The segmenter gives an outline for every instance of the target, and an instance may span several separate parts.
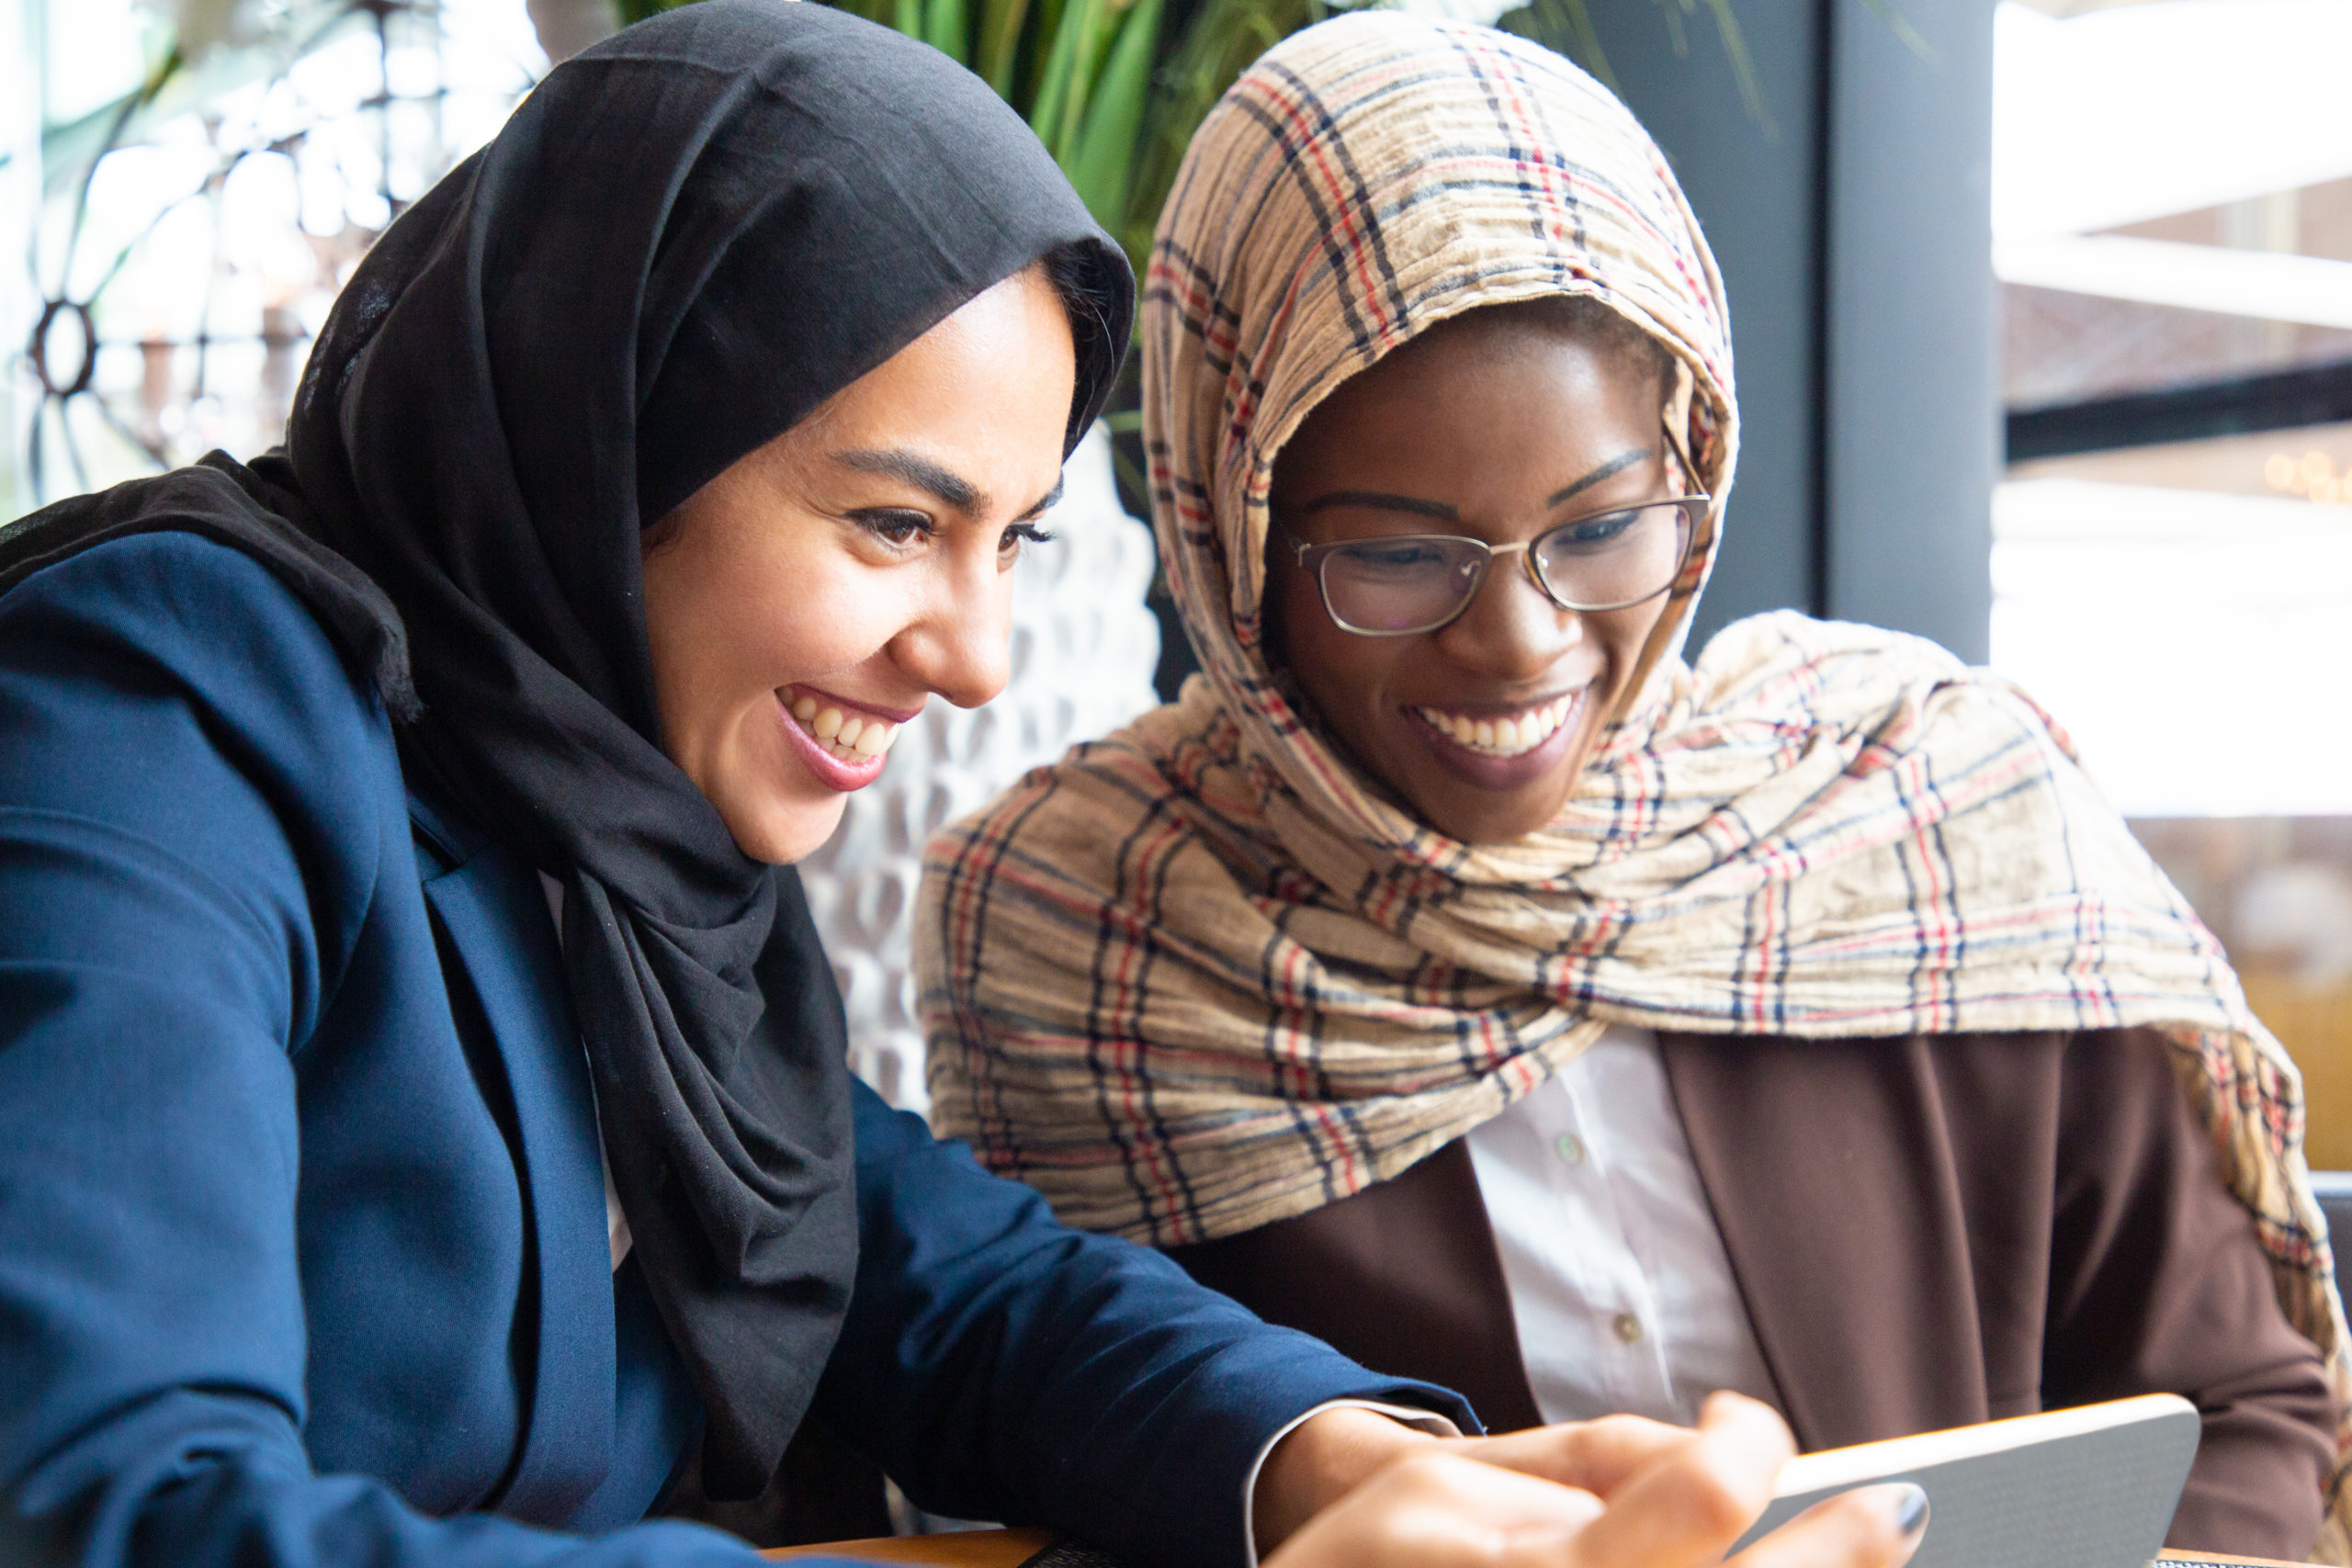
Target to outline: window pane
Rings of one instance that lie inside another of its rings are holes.
[[[27,305],[0,289],[0,315],[52,323],[14,389],[30,406],[19,501],[28,506],[191,460],[216,446],[248,456],[277,442],[309,343],[360,257],[400,209],[492,134],[546,65],[523,0],[395,0],[366,8],[311,0],[235,10],[220,40],[185,50],[145,108],[127,99],[175,51],[165,7],[113,0],[46,0],[41,6],[41,160],[47,170],[33,235],[35,298]]]
[[[2227,948],[2255,1007],[2305,1070],[2313,1165],[2352,1168],[2352,731],[2340,685],[2352,665],[2352,423],[2303,424],[2352,408],[2352,115],[2344,112],[2343,62],[2352,56],[2352,6],[2282,0],[2038,0],[1996,13],[1994,198],[1996,269],[2003,280],[2006,398],[2028,449],[2067,454],[2013,464],[1995,498],[1993,659],[2072,730],[2088,767]]]

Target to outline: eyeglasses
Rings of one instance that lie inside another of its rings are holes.
[[[1702,494],[1612,510],[1564,521],[1530,541],[1498,547],[1458,535],[1409,535],[1319,545],[1305,542],[1278,520],[1274,525],[1303,570],[1315,574],[1327,614],[1339,628],[1364,637],[1396,637],[1430,632],[1447,626],[1469,608],[1495,559],[1521,553],[1531,579],[1561,609],[1594,613],[1627,608],[1656,597],[1670,589],[1712,499]]]

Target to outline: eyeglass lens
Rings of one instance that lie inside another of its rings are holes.
[[[1350,543],[1325,555],[1319,566],[1326,607],[1344,628],[1393,636],[1433,628],[1453,618],[1478,589],[1490,556],[1476,540],[1449,536],[1413,536]],[[1687,509],[1679,502],[1663,502],[1569,521],[1537,538],[1528,553],[1549,593],[1570,608],[1598,610],[1621,607],[1653,597],[1669,586],[1686,551],[1690,525]]]

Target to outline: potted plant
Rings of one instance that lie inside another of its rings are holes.
[[[830,0],[842,7],[927,41],[976,72],[1029,121],[1103,228],[1118,238],[1141,274],[1159,212],[1193,131],[1224,90],[1264,48],[1327,13],[1322,0]],[[620,19],[633,22],[686,0],[621,0]],[[1161,46],[1172,22],[1173,43]]]

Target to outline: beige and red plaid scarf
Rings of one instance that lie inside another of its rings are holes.
[[[1159,548],[1204,669],[1176,703],[1044,770],[933,843],[916,929],[935,1123],[1045,1192],[1067,1222],[1164,1245],[1234,1234],[1340,1199],[1401,1171],[1506,1108],[1617,1021],[1669,1030],[1824,1037],[2160,1026],[2269,1257],[2289,1318],[2324,1350],[2340,1403],[2352,1389],[2344,1319],[2303,1159],[2301,1082],[2209,935],[2081,772],[2063,731],[2013,687],[1913,637],[1780,613],[1736,624],[1687,666],[1675,652],[1712,558],[1737,445],[1728,324],[1718,270],[1658,149],[1617,101],[1564,59],[1500,32],[1374,12],[1329,21],[1275,46],[1228,93],[1195,136],[1156,239],[1143,310],[1147,434]],[[1524,840],[1473,847],[1442,838],[1356,773],[1307,719],[1258,641],[1268,495],[1274,457],[1308,412],[1341,382],[1436,321],[1478,305],[1557,294],[1591,294],[1664,344],[1682,368],[1675,406],[1702,488],[1718,498],[1632,688],[1562,818]],[[2322,1546],[2341,1562],[2348,1540],[2338,1512]]]

